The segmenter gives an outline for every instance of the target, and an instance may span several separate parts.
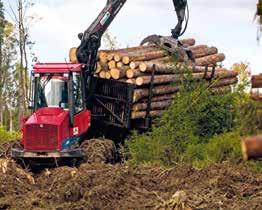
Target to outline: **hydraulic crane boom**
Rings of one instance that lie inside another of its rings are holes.
[[[107,0],[106,6],[104,8],[95,20],[91,25],[85,32],[78,35],[78,36],[81,41],[81,43],[77,50],[77,58],[80,63],[86,64],[86,69],[85,76],[93,74],[96,64],[96,59],[97,53],[101,43],[101,38],[104,33],[107,29],[126,2],[126,0]],[[172,31],[172,37],[176,39],[181,35],[182,25],[185,18],[186,11],[187,5],[187,0],[172,0],[177,14],[178,22],[176,26]]]

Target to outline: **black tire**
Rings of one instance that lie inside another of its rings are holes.
[[[86,140],[82,143],[81,147],[84,151],[85,152],[85,156],[84,161],[88,163],[104,163],[104,164],[108,163],[112,164],[116,163],[117,159],[117,150],[115,145],[113,141],[112,140],[102,139],[93,139],[89,140]]]

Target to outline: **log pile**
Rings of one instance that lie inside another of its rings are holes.
[[[225,60],[225,56],[223,53],[219,53],[217,48],[204,45],[195,45],[195,39],[185,39],[180,42],[192,51],[195,59],[195,63],[184,59],[184,57],[176,57],[172,56],[166,51],[154,45],[140,46],[115,50],[100,50],[98,54],[97,68],[96,69],[95,75],[100,78],[116,80],[136,85],[133,100],[133,104],[132,119],[138,119],[146,117],[147,101],[150,94],[149,88],[151,83],[152,75],[152,71],[154,70],[154,76],[152,93],[151,116],[159,116],[171,103],[176,94],[179,90],[178,86],[173,84],[184,79],[186,74],[185,73],[189,71],[192,72],[192,81],[200,81],[204,79],[213,79],[211,87],[214,91],[228,90],[229,86],[238,82],[237,73],[220,67],[216,68],[215,74],[212,73],[213,67],[218,65]]]

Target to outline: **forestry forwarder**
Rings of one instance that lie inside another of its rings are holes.
[[[34,67],[32,74],[33,78],[33,100],[30,106],[33,112],[31,116],[23,119],[22,126],[22,139],[19,144],[13,147],[11,151],[11,156],[16,159],[21,159],[24,161],[41,160],[45,163],[49,160],[57,160],[85,158],[90,162],[94,161],[111,162],[115,161],[115,145],[116,141],[87,139],[93,138],[99,136],[120,140],[132,128],[131,111],[134,85],[123,83],[117,81],[101,79],[93,76],[96,67],[97,55],[100,45],[102,36],[113,20],[127,0],[107,0],[106,6],[92,24],[85,32],[78,35],[81,43],[76,52],[78,64],[58,63],[37,63]],[[145,39],[142,43],[151,42],[169,51],[170,53],[179,52],[191,59],[191,52],[183,48],[177,39],[180,36],[185,32],[188,20],[188,9],[186,0],[173,0],[178,18],[178,24],[172,31],[172,37],[163,37],[154,35]],[[149,128],[151,123],[150,118],[150,99],[146,118],[141,124],[143,128]],[[182,24],[186,19],[186,26],[182,32]]]

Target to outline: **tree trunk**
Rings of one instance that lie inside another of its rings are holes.
[[[9,111],[9,130],[11,133],[14,129],[13,128],[13,118],[12,109],[10,106]]]

